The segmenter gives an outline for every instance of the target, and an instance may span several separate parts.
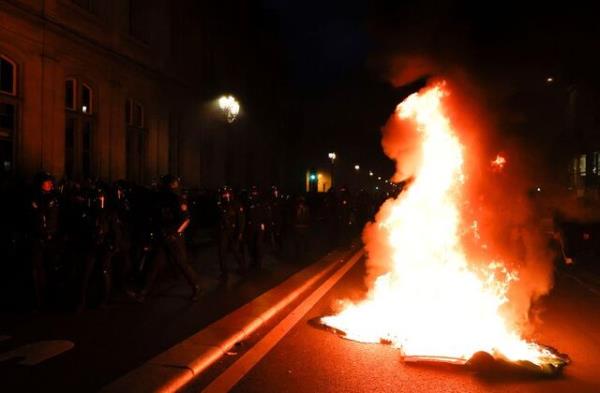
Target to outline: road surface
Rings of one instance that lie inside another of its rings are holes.
[[[553,346],[570,355],[572,362],[561,377],[549,379],[539,379],[508,376],[493,378],[485,378],[466,371],[437,367],[410,366],[402,362],[398,351],[388,346],[357,343],[342,339],[327,331],[315,328],[309,321],[329,313],[337,299],[352,297],[359,298],[365,289],[362,279],[364,275],[364,264],[362,260],[313,306],[269,352],[241,378],[231,391],[241,393],[290,392],[512,392],[537,392],[542,393],[565,392],[600,393],[600,325],[600,297],[577,281],[561,273],[557,275],[555,289],[540,305],[542,323],[536,327],[535,340]],[[231,358],[226,365],[222,364],[189,385],[185,392],[201,392],[228,367],[236,364]],[[242,351],[230,357],[240,357],[244,355]]]

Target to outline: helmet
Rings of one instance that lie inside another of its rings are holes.
[[[44,182],[46,181],[50,181],[54,182],[55,181],[54,177],[51,173],[44,171],[40,171],[42,172],[38,172],[34,177],[34,180],[35,184],[40,185]]]
[[[278,199],[280,194],[278,188],[276,186],[272,186],[271,189],[271,195],[274,199]]]
[[[219,189],[219,202],[231,202],[234,196],[233,191],[230,187],[226,186],[224,186]]]
[[[165,188],[177,188],[179,187],[180,179],[179,177],[169,174],[168,174],[161,177],[161,185]]]
[[[40,189],[45,192],[51,192],[54,187],[55,180],[53,176],[48,172],[43,171],[45,172],[40,172],[35,175],[34,180],[36,188]]]

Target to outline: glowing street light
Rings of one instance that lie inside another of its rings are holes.
[[[335,158],[336,160],[336,153],[334,152],[330,152],[328,155],[328,156],[332,162],[333,165]]]
[[[371,171],[369,171],[369,176],[373,177],[372,176],[375,174]]]
[[[354,166],[354,169],[357,171],[361,170],[360,169],[360,167],[358,164]]]
[[[219,108],[225,113],[228,122],[231,123],[235,120],[240,110],[240,104],[233,96],[229,95],[227,96],[221,96],[218,101]]]
[[[382,180],[381,176],[379,176],[378,179],[380,182]]]

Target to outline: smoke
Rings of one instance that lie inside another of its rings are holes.
[[[393,64],[390,81],[396,86],[407,84],[414,79],[435,73],[442,73],[443,78],[430,78],[431,83],[443,79],[447,84],[450,95],[444,99],[445,109],[464,148],[465,187],[461,215],[463,246],[472,266],[501,260],[511,271],[518,272],[518,280],[512,282],[507,295],[508,301],[503,309],[506,319],[521,331],[526,331],[532,321],[532,307],[538,299],[550,291],[553,284],[553,254],[549,248],[549,235],[542,225],[543,212],[539,212],[537,196],[535,192],[535,175],[531,168],[530,155],[526,147],[506,137],[499,128],[499,118],[494,113],[494,95],[468,77],[466,72],[456,68],[450,69],[435,66],[424,58],[397,58]],[[411,122],[392,115],[382,129],[382,146],[386,155],[395,162],[396,170],[393,181],[405,181],[416,175],[421,164],[421,137]],[[392,249],[388,241],[389,231],[380,222],[390,214],[394,201],[387,200],[377,214],[374,222],[367,225],[363,233],[363,239],[368,256],[366,284],[371,287],[375,278],[392,269]],[[507,158],[506,166],[500,171],[493,170],[491,163],[499,152]]]

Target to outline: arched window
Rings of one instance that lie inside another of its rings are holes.
[[[7,57],[0,54],[0,174],[12,173],[14,166],[14,156],[16,135],[18,128],[18,114],[19,106],[17,84],[17,75],[18,69],[16,63]]]
[[[0,55],[0,93],[6,94],[14,96],[16,95],[17,83],[16,84],[17,76],[17,68],[15,63],[8,58],[4,56]]]
[[[94,168],[93,161],[95,120],[94,113],[95,109],[94,105],[94,93],[93,89],[90,85],[75,78],[68,78],[65,82],[65,108],[66,112],[65,123],[65,176],[71,179],[84,179],[91,178],[94,174]]]
[[[127,176],[128,180],[143,184],[145,171],[147,144],[147,130],[145,127],[145,113],[144,106],[138,101],[131,99],[127,99],[125,103],[126,143],[126,156]]]

